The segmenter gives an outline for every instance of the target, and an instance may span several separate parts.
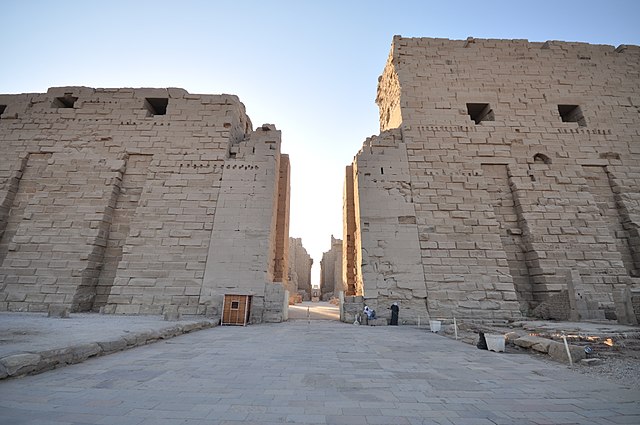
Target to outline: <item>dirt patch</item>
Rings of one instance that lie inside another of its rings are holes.
[[[599,379],[606,379],[626,387],[640,390],[640,328],[606,323],[536,322],[524,322],[493,324],[458,323],[458,340],[470,344],[477,345],[479,332],[506,335],[505,353],[530,355],[549,363],[556,364],[560,367],[569,367],[568,364],[553,360],[550,356],[531,349],[516,346],[513,341],[520,336],[530,335],[558,342],[563,342],[563,335],[572,346],[579,346],[584,350],[586,359],[572,364],[571,369],[579,373]],[[441,334],[451,338],[456,337],[453,324],[442,325]]]

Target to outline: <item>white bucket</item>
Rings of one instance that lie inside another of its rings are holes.
[[[505,339],[504,335],[496,334],[484,334],[487,345],[487,349],[490,351],[499,352],[505,352]]]
[[[431,332],[439,332],[441,329],[441,321],[434,320],[430,320],[429,323]]]

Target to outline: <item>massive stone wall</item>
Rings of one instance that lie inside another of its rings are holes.
[[[302,299],[306,301],[311,299],[311,273],[313,260],[304,247],[301,238],[291,238],[290,236],[289,241],[288,261],[289,273],[288,285],[290,294],[298,294]]]
[[[352,267],[344,268],[348,287],[370,305],[384,307],[397,300],[407,320],[424,315],[449,318],[453,316],[480,319],[511,319],[541,311],[557,311],[558,300],[563,300],[568,318],[577,320],[621,317],[622,307],[615,299],[629,287],[637,286],[640,273],[640,47],[634,46],[610,46],[550,41],[542,44],[521,40],[449,40],[396,37],[378,87],[381,134],[367,140],[347,171],[345,190],[345,262],[354,258]]]
[[[253,131],[244,107],[236,96],[191,94],[181,89],[96,89],[84,87],[59,87],[42,94],[0,95],[0,234],[0,310],[25,311],[46,311],[52,306],[68,307],[73,311],[101,310],[108,313],[148,314],[173,313],[218,315],[224,293],[253,294],[252,321],[280,321],[285,313],[282,269],[286,270],[289,184],[288,158],[280,153],[280,132],[268,124]]]
[[[343,284],[343,272],[342,268],[343,254],[342,240],[331,237],[331,246],[330,250],[324,253],[321,261],[320,282],[321,299],[327,300],[333,297],[337,297],[340,291],[344,292],[346,288]]]

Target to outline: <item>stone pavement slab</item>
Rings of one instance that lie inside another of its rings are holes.
[[[543,362],[527,355],[488,352],[414,327],[369,327],[324,321],[302,321],[241,327],[217,327],[89,360],[83,363],[35,375],[0,381],[0,424],[67,424],[200,425],[283,424],[456,424],[603,424],[640,423],[640,393],[613,382],[591,379],[560,364]]]

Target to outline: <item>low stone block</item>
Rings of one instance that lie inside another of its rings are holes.
[[[160,338],[159,332],[152,330],[148,331],[144,331],[138,334],[137,335],[136,339],[137,341],[136,345],[142,345],[155,341]]]
[[[542,341],[536,343],[530,347],[533,350],[543,353],[548,353],[550,344],[554,341],[547,339],[542,339]]]
[[[100,347],[104,353],[110,353],[123,350],[127,347],[127,342],[124,338],[120,338],[115,340],[98,342],[97,343]]]
[[[521,337],[518,333],[514,332],[509,332],[505,334],[505,337],[506,341],[512,343],[516,340]]]
[[[83,361],[90,357],[98,355],[102,350],[100,346],[96,343],[88,343],[71,347],[72,355],[72,363],[78,363]]]
[[[48,317],[61,318],[69,318],[69,309],[67,306],[57,305],[49,305],[48,312]]]
[[[546,341],[550,341],[547,339],[535,336],[531,336],[527,335],[528,336],[523,336],[518,338],[513,341],[515,345],[516,345],[523,348],[531,348],[533,345],[538,344],[543,344],[545,340]]]
[[[549,356],[555,360],[568,363],[569,361],[564,343],[562,342],[551,341],[548,351]],[[587,357],[583,347],[578,346],[569,344],[569,349],[571,356],[573,362],[575,363]]]
[[[67,348],[56,349],[43,351],[39,353],[41,356],[41,360],[38,366],[38,371],[44,371],[52,369],[59,365],[68,364],[73,364],[73,352],[72,348],[66,347]]]
[[[182,326],[182,332],[187,333],[197,329],[201,329],[205,327],[203,324],[203,322],[199,322],[195,323],[191,322],[193,323],[187,323]]]
[[[35,370],[40,362],[41,356],[37,354],[27,353],[12,355],[0,359],[0,363],[4,368],[8,376],[17,376],[27,374]]]
[[[159,335],[161,340],[162,339],[168,339],[176,336],[182,334],[181,326],[177,325],[170,328],[163,329],[160,333]]]

